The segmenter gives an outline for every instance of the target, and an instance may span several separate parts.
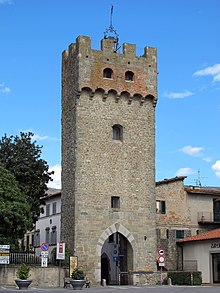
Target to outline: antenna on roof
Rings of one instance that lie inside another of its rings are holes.
[[[196,186],[201,187],[202,187],[201,177],[202,178],[203,178],[203,179],[208,177],[202,177],[200,175],[200,170],[198,170],[198,175],[197,179],[194,179]]]
[[[115,51],[116,53],[119,49],[119,37],[116,31],[113,26],[112,22],[113,14],[113,5],[111,5],[110,20],[110,24],[109,29],[108,27],[104,33],[104,37],[105,39],[110,37],[114,39],[114,43]]]

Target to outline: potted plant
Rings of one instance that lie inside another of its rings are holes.
[[[71,282],[70,282],[73,287],[74,290],[82,290],[83,286],[86,284],[85,275],[84,271],[83,270],[79,268],[75,268],[73,271],[71,276],[72,278]]]
[[[16,274],[16,275],[18,279],[15,280],[15,282],[19,288],[19,289],[23,290],[27,290],[29,285],[31,284],[32,280],[27,278],[31,277],[30,276],[30,269],[27,265],[23,264],[22,263],[18,270]]]

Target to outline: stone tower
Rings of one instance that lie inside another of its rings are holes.
[[[132,271],[156,271],[156,247],[155,214],[156,207],[155,192],[155,107],[157,99],[157,64],[156,49],[151,47],[145,47],[143,56],[136,56],[136,45],[124,43],[122,53],[115,51],[115,38],[108,37],[101,40],[101,50],[91,49],[91,41],[89,37],[79,36],[62,55],[62,204],[61,237],[67,244],[72,254],[78,257],[78,266],[83,268],[93,284],[100,284],[102,278],[109,284],[118,284],[119,272]],[[136,281],[121,274],[121,282],[126,284]]]

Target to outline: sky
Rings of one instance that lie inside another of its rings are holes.
[[[143,55],[145,46],[157,47],[158,53],[158,102],[156,108],[156,181],[177,176],[188,176],[183,182],[187,185],[220,186],[220,39],[219,35],[220,23],[220,0],[90,0],[0,0],[0,138],[4,135],[19,135],[20,131],[33,131],[36,143],[42,147],[42,158],[46,160],[51,170],[55,170],[54,181],[50,183],[50,187],[60,188],[61,158],[61,54],[79,35],[90,36],[92,40],[92,49],[100,49],[100,42],[104,35],[105,30],[110,27],[110,11],[113,4],[113,14],[112,23],[119,36],[119,44],[127,43],[136,44],[137,56]]]

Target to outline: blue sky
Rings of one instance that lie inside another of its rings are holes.
[[[54,187],[59,187],[61,156],[61,53],[80,35],[91,36],[93,49],[100,49],[100,41],[110,23],[110,8],[114,5],[113,25],[119,35],[120,44],[125,42],[136,44],[137,50],[137,55],[142,55],[144,46],[158,47],[158,93],[159,97],[156,109],[156,181],[180,175],[186,175],[185,184],[196,185],[199,173],[202,186],[220,186],[220,138],[219,134],[220,122],[220,40],[219,36],[220,20],[220,0],[214,0],[135,0],[0,0],[0,107],[1,111],[0,120],[0,135],[15,135],[22,131],[33,131],[38,145],[43,145],[42,156],[56,173],[53,184]]]

